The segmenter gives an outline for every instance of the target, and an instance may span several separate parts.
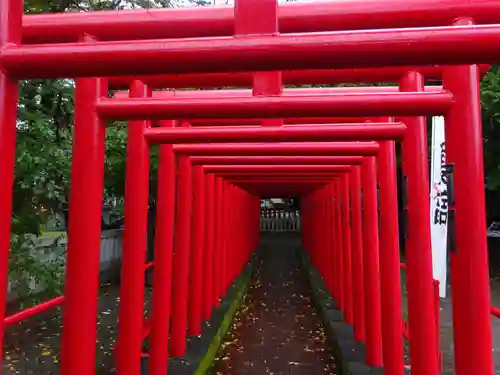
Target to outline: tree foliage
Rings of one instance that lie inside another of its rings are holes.
[[[72,146],[74,102],[74,81],[69,79],[58,80],[29,80],[21,82],[17,134],[17,146],[12,225],[12,236],[10,256],[10,277],[17,292],[22,298],[34,292],[30,286],[34,283],[47,285],[49,294],[58,293],[61,289],[62,277],[64,264],[59,257],[46,258],[36,251],[37,238],[41,233],[41,226],[49,215],[56,213],[63,213],[67,219],[70,182]],[[182,0],[26,0],[25,5],[25,13],[69,12],[110,9],[168,7],[179,6]],[[125,173],[126,124],[117,123],[107,128],[106,140],[105,181],[104,200],[114,199],[119,201],[124,195]],[[53,250],[61,253],[64,249],[58,246],[59,238],[55,236]],[[205,0],[192,0],[193,5],[205,5]],[[153,151],[153,173],[156,167],[155,159],[156,155]],[[151,186],[155,186],[154,178]]]

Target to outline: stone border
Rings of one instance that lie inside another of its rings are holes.
[[[309,254],[305,251],[301,251],[301,260],[311,291],[313,303],[324,324],[325,332],[332,349],[333,354],[337,362],[339,373],[343,375],[360,375],[383,374],[383,367],[376,368],[365,365],[365,351],[364,344],[354,339],[353,330],[352,326],[344,322],[343,317],[343,313],[337,308],[338,304],[332,297],[319,273],[310,260]]]
[[[205,322],[202,332],[202,335],[198,337],[194,336],[188,337],[186,354],[182,357],[174,357],[170,358],[168,366],[168,375],[205,375],[212,366],[223,339],[231,326],[235,313],[241,304],[245,296],[253,276],[254,271],[259,258],[257,251],[238,278],[231,286],[228,290],[227,294],[223,297],[219,306],[212,312],[212,316],[209,322]],[[141,375],[148,375],[148,362],[147,358],[143,358],[141,366]]]

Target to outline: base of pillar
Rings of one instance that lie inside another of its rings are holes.
[[[383,367],[373,367],[366,365],[364,344],[355,339],[352,326],[344,322],[343,312],[339,310],[337,302],[333,299],[317,269],[313,266],[308,254],[303,250],[301,260],[309,283],[312,295],[312,301],[322,320],[324,325],[325,333],[332,348],[332,353],[336,359],[340,374],[345,375],[384,375]]]
[[[211,367],[224,337],[231,325],[235,314],[243,299],[246,293],[252,278],[253,272],[258,261],[258,255],[259,251],[257,251],[242,273],[233,284],[228,289],[219,306],[213,310],[210,321],[204,322],[201,335],[188,337],[186,354],[181,357],[170,357],[168,365],[168,375],[190,375],[194,374],[201,375],[205,374]],[[148,357],[143,357],[141,365],[141,375],[148,375]]]

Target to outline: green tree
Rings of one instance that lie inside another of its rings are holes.
[[[29,80],[21,82],[17,136],[17,155],[15,176],[10,261],[10,278],[16,281],[15,289],[23,297],[32,294],[29,285],[36,283],[43,284],[49,287],[48,294],[57,294],[61,289],[63,266],[59,256],[52,261],[40,261],[40,254],[36,246],[41,227],[47,216],[56,213],[63,213],[67,220],[71,163],[74,102],[74,81],[70,79],[58,80]],[[180,6],[182,0],[26,0],[25,5],[25,13],[37,13],[100,10],[107,9],[169,7]],[[124,195],[125,177],[126,123],[115,123],[107,129],[106,143],[105,182],[104,198],[121,200]],[[59,246],[59,238],[55,237],[53,250],[62,253],[64,249]],[[156,153],[152,152],[152,175],[156,175]],[[204,0],[191,0],[195,5],[204,5]],[[156,179],[152,178],[151,191],[155,191]]]

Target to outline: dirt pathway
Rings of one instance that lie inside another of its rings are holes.
[[[306,375],[336,374],[335,364],[329,352],[321,321],[312,306],[306,281],[299,264],[296,250],[288,246],[277,246],[264,253],[255,281],[251,286],[243,305],[237,313],[232,329],[223,345],[217,361],[212,371],[212,375],[260,375],[264,374],[283,375]]]

